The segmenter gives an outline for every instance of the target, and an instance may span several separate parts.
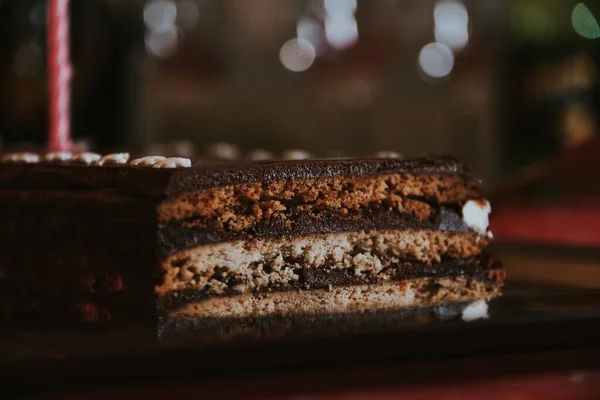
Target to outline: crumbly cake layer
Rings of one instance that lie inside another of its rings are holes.
[[[443,259],[465,259],[478,255],[488,242],[488,238],[468,233],[453,233],[424,230],[406,230],[402,231],[361,231],[287,238],[240,241],[201,246],[181,251],[167,258],[162,265],[164,273],[162,283],[155,288],[159,295],[172,291],[201,290],[211,294],[224,294],[231,283],[241,290],[255,291],[278,285],[287,285],[298,280],[300,271],[304,269],[350,269],[355,276],[379,275],[385,267],[405,261],[415,261],[425,263],[438,263]]]
[[[480,299],[490,299],[500,294],[500,288],[487,282],[459,277],[444,277],[440,278],[420,278],[395,282],[385,282],[374,284],[343,286],[334,286],[327,289],[303,290],[249,294],[226,297],[215,297],[184,305],[168,314],[176,318],[243,318],[270,315],[293,315],[329,314],[355,312],[364,312],[370,310],[408,309],[434,306],[446,303],[474,301]]]
[[[476,182],[460,176],[395,174],[376,176],[340,176],[313,180],[273,181],[222,187],[188,193],[163,200],[157,207],[159,223],[157,232],[159,248],[164,255],[186,247],[223,241],[292,235],[303,235],[369,229],[438,229],[459,232],[467,232],[471,229],[464,221],[460,211],[466,202],[481,199],[481,189]]]
[[[197,246],[231,241],[298,236],[367,230],[416,230],[420,229],[453,232],[467,232],[471,231],[459,212],[445,207],[435,208],[434,215],[430,221],[421,222],[411,215],[394,209],[389,210],[373,208],[367,208],[350,217],[342,217],[328,210],[322,211],[316,214],[306,213],[286,216],[285,220],[273,218],[256,223],[246,230],[239,232],[200,227],[185,227],[178,223],[158,224],[157,231],[158,250],[164,258],[180,250]]]
[[[378,273],[363,274],[357,275],[353,268],[340,269],[324,268],[305,268],[297,270],[298,279],[270,285],[260,288],[255,287],[252,291],[244,284],[232,280],[228,282],[227,287],[219,296],[232,296],[244,293],[252,293],[294,290],[306,290],[321,289],[336,286],[361,285],[389,281],[400,281],[418,278],[447,278],[458,277],[480,281],[496,287],[502,287],[505,276],[505,272],[500,263],[486,256],[463,260],[447,260],[432,265],[416,262],[403,262],[388,265]],[[188,303],[199,301],[214,296],[209,286],[202,290],[193,290],[171,291],[159,297],[159,309],[167,311]]]
[[[184,220],[183,225],[187,227],[208,226],[218,229],[238,231],[243,230],[256,223],[273,218],[286,219],[287,215],[308,213],[315,214],[327,210],[344,217],[358,215],[361,210],[367,207],[376,208],[395,209],[412,215],[420,221],[427,221],[433,216],[434,208],[431,204],[455,204],[461,207],[467,200],[481,197],[481,188],[473,181],[460,176],[395,174],[391,175],[349,177],[343,176],[321,179],[263,182],[224,187],[184,194],[164,200],[157,207],[159,221],[165,223]]]

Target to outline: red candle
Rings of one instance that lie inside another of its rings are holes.
[[[69,19],[68,0],[49,0],[47,17],[48,23],[48,61],[49,83],[49,114],[50,128],[48,146],[50,151],[67,151],[71,150],[70,129],[70,95],[71,67],[69,53]]]

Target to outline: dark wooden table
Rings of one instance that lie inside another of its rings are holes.
[[[216,346],[166,347],[157,345],[154,336],[133,330],[125,332],[0,331],[0,386],[5,394],[18,394],[32,398],[76,399],[123,398],[164,399],[168,398],[271,399],[426,399],[600,399],[600,293],[598,282],[591,278],[597,276],[600,264],[597,252],[548,250],[538,249],[524,253],[518,248],[497,248],[507,261],[509,273],[528,277],[528,282],[509,280],[504,298],[491,303],[491,320],[470,324],[454,322],[381,333],[358,333],[349,336]],[[540,275],[545,272],[544,265],[551,265],[551,271],[565,270],[564,278],[554,280],[552,285],[541,284],[527,270],[535,267]],[[544,260],[561,260],[547,264]]]
[[[437,362],[408,362],[401,365],[394,365],[307,371],[291,373],[273,373],[266,376],[257,376],[233,379],[219,379],[210,382],[196,383],[192,380],[113,386],[100,385],[83,388],[61,388],[36,394],[35,398],[75,400],[84,399],[154,399],[177,398],[256,399],[262,398],[279,399],[320,399],[324,400],[343,399],[466,399],[514,400],[539,399],[551,400],[564,399],[600,399],[600,348],[571,351],[481,357],[459,358]]]

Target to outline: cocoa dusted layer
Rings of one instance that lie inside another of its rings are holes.
[[[445,260],[437,264],[432,265],[415,262],[403,262],[388,266],[382,273],[385,280],[399,281],[418,278],[452,278],[461,277],[481,282],[488,285],[492,288],[500,288],[503,284],[505,273],[500,263],[486,255],[465,260]],[[299,278],[286,285],[274,285],[266,289],[266,291],[301,290],[310,290],[328,288],[332,286],[340,286],[374,284],[383,280],[376,275],[367,275],[359,276],[349,269],[307,269],[298,270]],[[159,308],[165,311],[179,307],[184,304],[205,299],[211,296],[208,290],[182,290],[168,293],[159,297]],[[242,282],[231,281],[222,296],[238,295],[243,293],[238,285]]]
[[[398,310],[374,310],[358,313],[342,313],[311,315],[272,315],[248,318],[205,318],[201,319],[169,316],[160,319],[158,335],[162,338],[178,339],[183,345],[188,340],[195,342],[215,342],[237,340],[247,340],[301,337],[315,337],[334,336],[350,334],[371,334],[424,325],[440,321],[448,321],[460,318],[462,312],[470,303],[455,303],[437,306]]]

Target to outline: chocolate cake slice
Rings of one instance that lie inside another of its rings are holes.
[[[358,321],[397,320],[399,315],[429,316],[441,307],[463,308],[468,304],[499,296],[505,272],[482,252],[492,237],[488,229],[489,204],[482,196],[481,184],[462,163],[451,157],[407,159],[367,159],[189,163],[184,160],[147,157],[126,163],[78,165],[69,160],[33,163],[11,159],[0,166],[0,202],[7,206],[0,216],[0,238],[14,248],[0,256],[2,274],[0,293],[12,312],[24,304],[44,304],[50,314],[59,310],[87,321],[125,320],[134,317],[157,321],[159,335],[194,331],[199,335],[233,336],[270,334],[296,329],[311,331],[321,321],[344,321],[345,327]],[[79,156],[76,160],[99,158]]]

